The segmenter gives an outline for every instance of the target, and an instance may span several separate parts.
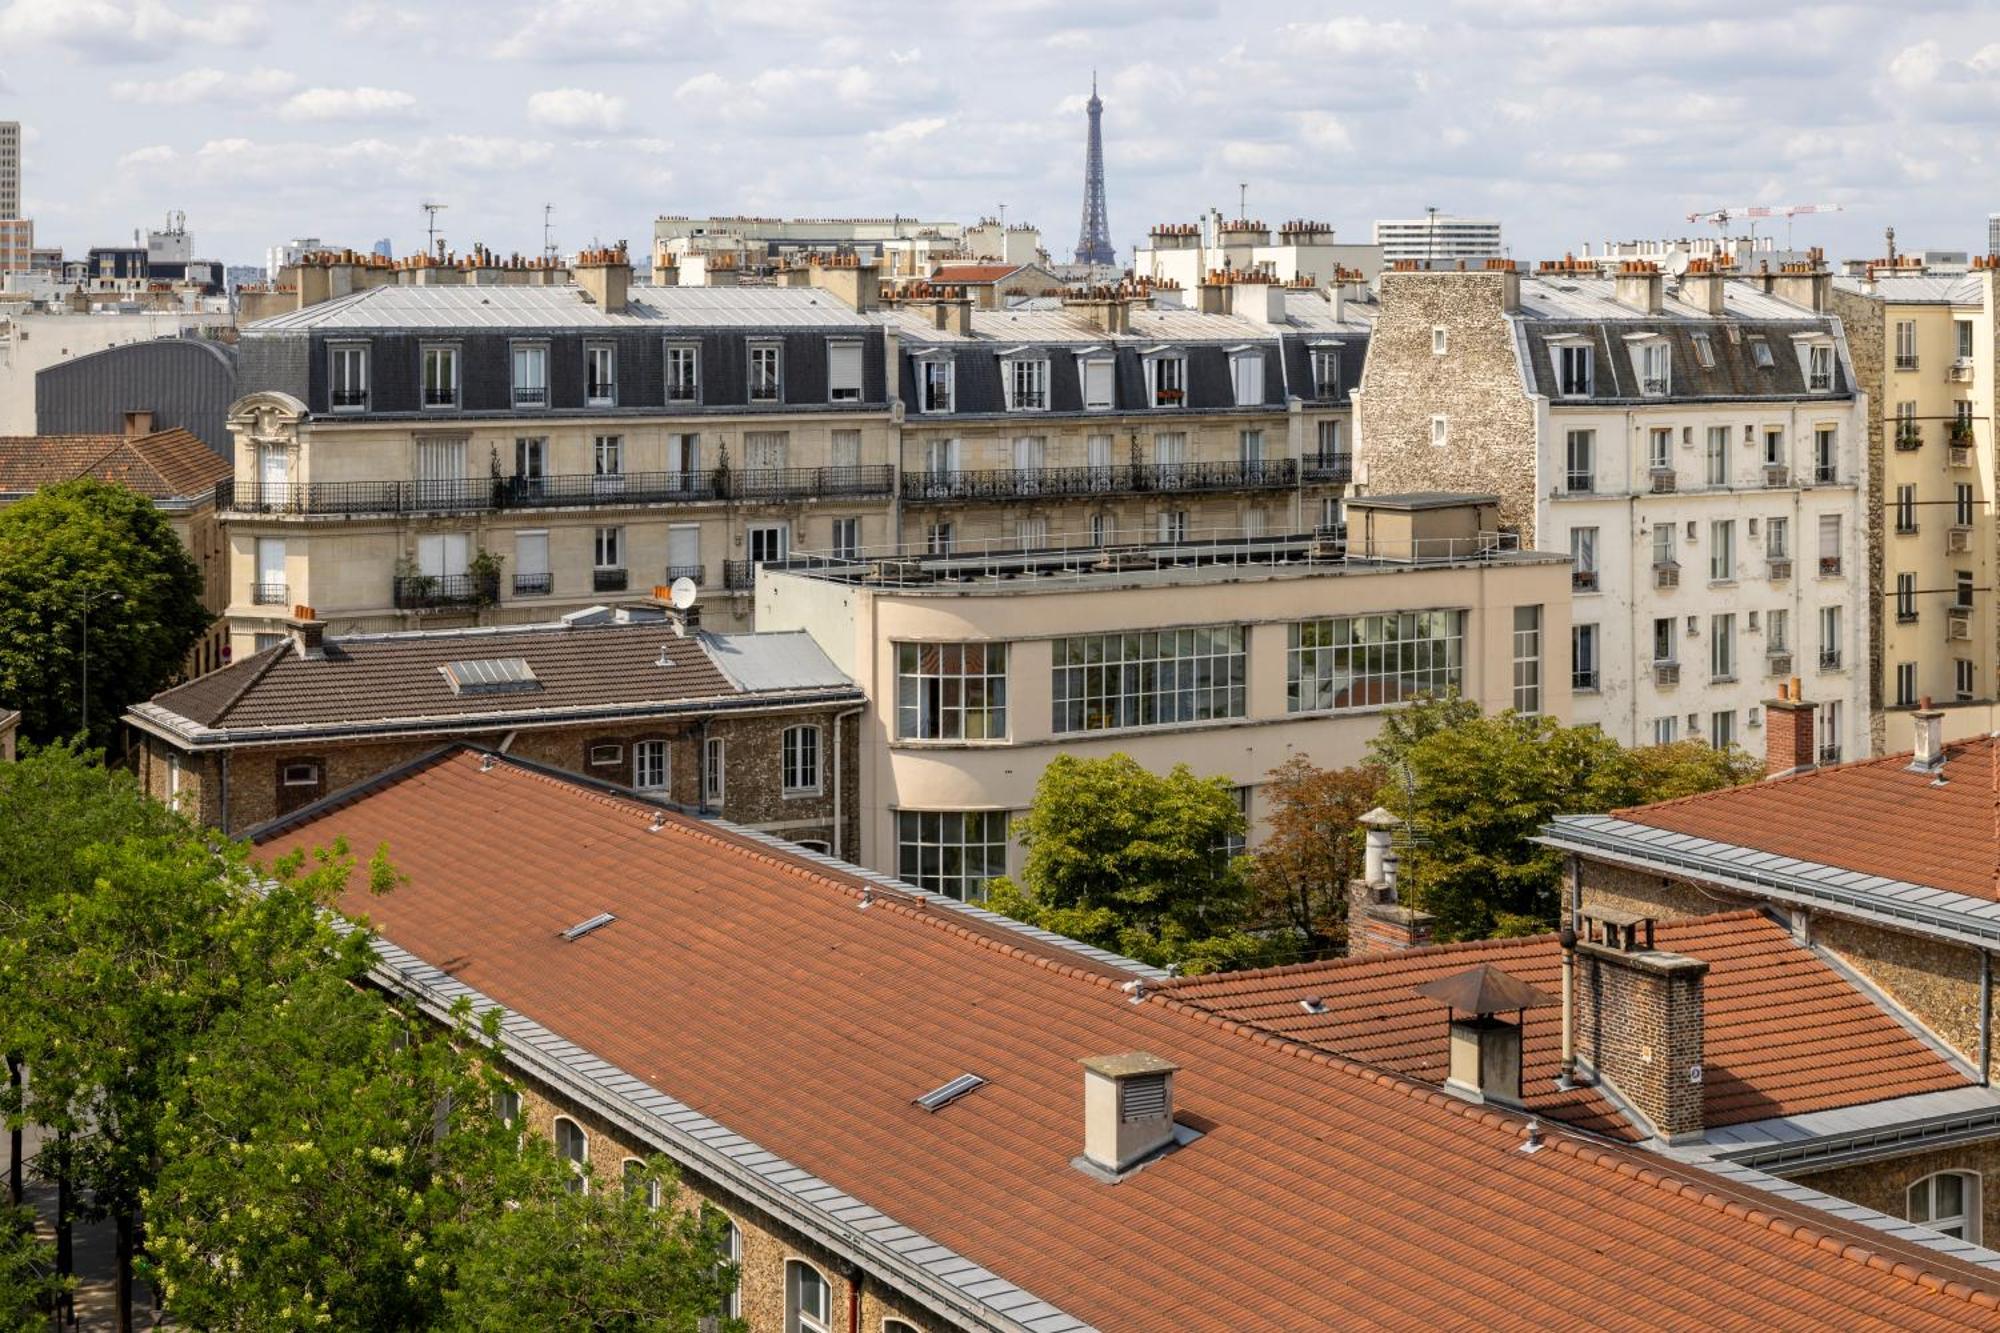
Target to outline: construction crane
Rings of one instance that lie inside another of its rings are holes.
[[[1837,204],[1806,204],[1802,205],[1734,206],[1689,213],[1685,219],[1690,222],[1706,221],[1716,226],[1722,239],[1727,240],[1731,222],[1746,219],[1752,220],[1751,234],[1754,235],[1755,220],[1783,217],[1787,224],[1786,250],[1792,249],[1791,220],[1798,215],[1820,214],[1844,211],[1844,206]]]

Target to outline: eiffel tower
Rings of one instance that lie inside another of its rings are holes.
[[[1097,94],[1095,74],[1093,70],[1092,95],[1087,106],[1089,121],[1084,200],[1079,240],[1075,255],[1075,263],[1108,266],[1115,264],[1115,255],[1110,238],[1107,218],[1101,122],[1103,104]]]

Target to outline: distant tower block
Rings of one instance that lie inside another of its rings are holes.
[[[1089,121],[1084,200],[1079,240],[1075,255],[1075,263],[1111,266],[1115,264],[1115,253],[1111,243],[1107,215],[1101,121],[1103,104],[1097,94],[1095,76],[1093,71],[1092,94],[1087,106]]]

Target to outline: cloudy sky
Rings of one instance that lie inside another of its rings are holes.
[[[920,5],[867,0],[573,0],[313,4],[280,0],[0,0],[0,117],[26,123],[26,204],[42,241],[76,253],[185,209],[201,254],[251,263],[274,241],[304,233],[360,247],[388,235],[400,253],[422,242],[421,201],[447,202],[442,227],[454,247],[539,250],[543,203],[553,203],[559,246],[628,238],[641,247],[657,213],[908,214],[965,221],[996,210],[1039,224],[1059,257],[1077,241],[1087,84],[1095,65],[1105,101],[1110,218],[1121,260],[1147,225],[1233,204],[1244,181],[1253,217],[1319,219],[1362,241],[1373,218],[1441,211],[1501,217],[1514,255],[1534,259],[1606,237],[1685,235],[1689,210],[1752,203],[1841,202],[1845,214],[1797,223],[1798,244],[1824,243],[1836,257],[1878,253],[1885,224],[1908,246],[1982,247],[1986,213],[2000,210],[2000,5],[1991,0],[1900,0],[1894,5],[1735,0],[1368,0],[1300,5],[1259,0],[988,0]]]

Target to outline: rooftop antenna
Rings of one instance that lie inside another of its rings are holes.
[[[1239,220],[1248,221],[1247,207],[1247,182],[1239,182]]]
[[[544,258],[550,261],[554,260],[556,253],[552,232],[552,223],[553,203],[544,203]]]
[[[427,215],[427,251],[435,251],[437,242],[436,225],[436,214],[449,206],[433,202],[424,202],[420,206]]]

